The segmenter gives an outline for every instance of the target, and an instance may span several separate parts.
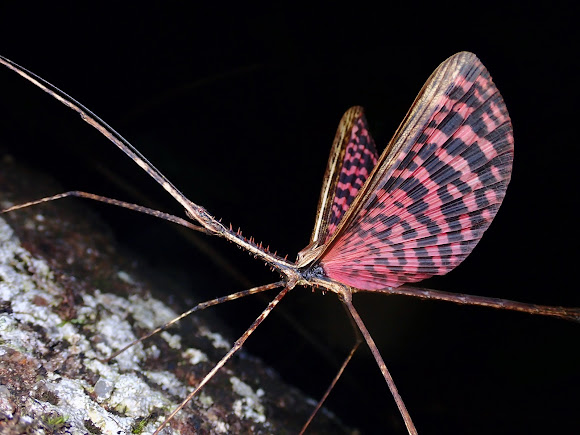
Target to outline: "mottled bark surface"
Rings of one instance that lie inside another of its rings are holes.
[[[98,360],[156,326],[164,323],[176,315],[177,306],[169,307],[162,300],[172,299],[175,281],[146,272],[145,261],[120,252],[106,227],[77,200],[65,200],[3,215],[0,227],[0,433],[15,433],[37,430],[41,433],[150,433],[217,361],[236,337],[229,337],[220,330],[219,320],[195,315],[174,328],[128,350],[111,363],[103,364]],[[228,364],[172,423],[166,433],[264,433],[296,433],[307,418],[313,402],[281,381],[273,371],[243,351]],[[1,208],[58,192],[59,188],[41,175],[20,168],[4,155],[0,168]],[[309,433],[338,433],[347,432],[338,422],[320,412]]]

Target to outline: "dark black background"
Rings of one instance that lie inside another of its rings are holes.
[[[514,124],[516,147],[514,172],[506,200],[490,229],[470,257],[451,274],[426,283],[433,288],[553,305],[580,306],[576,281],[578,250],[577,136],[578,62],[576,14],[554,3],[541,10],[485,3],[472,6],[432,3],[426,11],[418,3],[408,7],[349,5],[275,7],[185,6],[186,2],[169,2],[157,7],[143,4],[89,8],[76,3],[15,9],[0,5],[0,54],[32,70],[81,101],[131,141],[192,200],[292,259],[308,243],[328,151],[341,115],[350,105],[364,105],[377,145],[384,146],[432,70],[447,57],[460,50],[474,51],[488,68],[505,99]],[[355,300],[421,433],[556,433],[578,423],[579,325],[514,313],[373,295],[358,295]],[[134,164],[75,115],[8,70],[0,70],[0,138],[3,150],[57,178],[66,189],[79,189],[141,203],[151,202],[164,210],[181,215],[181,209]],[[268,320],[248,342],[248,348],[271,363],[286,379],[318,398],[336,370],[322,356],[321,342],[339,362],[353,341],[349,324],[334,295],[321,296],[299,287],[280,305],[320,342],[312,347],[277,315]],[[165,270],[208,298],[241,289],[242,285],[214,266],[169,225],[129,212],[89,203],[113,227],[120,242],[146,257],[150,268]],[[328,406],[345,421],[365,433],[403,433],[402,421],[370,353],[364,348],[330,398]],[[276,279],[265,267],[221,240],[210,242],[255,285]],[[265,305],[251,300],[222,311],[234,334],[241,333]]]

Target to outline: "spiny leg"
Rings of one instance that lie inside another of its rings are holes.
[[[210,233],[226,239],[264,261],[277,270],[290,268],[294,265],[284,259],[280,258],[257,245],[251,239],[247,240],[239,233],[234,232],[230,225],[229,229],[211,215],[202,207],[194,203],[186,197],[156,168],[131,144],[122,136],[90,110],[70,96],[53,85],[32,72],[5,58],[0,55],[0,63],[12,70],[44,91],[63,104],[79,114],[82,119],[98,131],[118,147],[159,184],[179,203],[183,206],[188,216],[199,223]]]
[[[158,435],[160,432],[173,418],[199,391],[225,364],[243,345],[248,338],[263,321],[280,301],[288,292],[292,288],[285,286],[283,290],[275,297],[252,324],[234,344],[230,350],[226,354],[212,369],[202,380],[198,385],[180,404],[165,420],[156,430],[153,435]]]

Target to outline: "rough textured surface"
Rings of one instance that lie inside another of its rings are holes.
[[[172,329],[130,349],[107,365],[98,360],[154,327],[176,316],[176,312],[152,296],[155,287],[138,271],[142,265],[139,261],[119,254],[106,229],[80,206],[70,201],[27,209],[4,216],[17,230],[0,220],[0,433],[19,433],[25,430],[41,433],[150,433],[214,364],[233,340],[222,335],[215,323],[208,325],[196,317],[183,323],[179,331]],[[175,419],[167,433],[295,433],[305,421],[313,403],[293,389],[281,383],[273,372],[242,351],[193,401],[192,405]],[[1,208],[24,201],[16,192],[32,186],[37,193],[44,194],[43,189],[55,191],[49,181],[17,168],[5,157],[0,172],[2,189]],[[346,430],[322,414],[312,428],[312,433],[334,433]]]

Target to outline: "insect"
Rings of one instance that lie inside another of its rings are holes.
[[[299,253],[296,263],[284,259],[218,221],[204,208],[190,201],[138,151],[121,136],[81,104],[37,76],[2,57],[0,61],[81,115],[83,119],[118,146],[183,206],[187,214],[199,227],[175,216],[82,192],[69,192],[22,205],[26,206],[67,196],[86,197],[136,209],[228,240],[267,264],[281,275],[281,281],[223,298],[231,299],[277,287],[283,289],[220,361],[157,430],[161,430],[173,417],[212,377],[242,345],[287,293],[297,286],[308,286],[334,293],[339,297],[358,332],[359,339],[344,363],[344,368],[360,342],[367,343],[392,394],[409,433],[416,434],[415,424],[375,343],[352,302],[352,295],[360,291],[395,294],[514,310],[575,320],[580,319],[580,309],[550,307],[476,296],[462,295],[405,286],[431,276],[447,274],[467,257],[489,226],[503,200],[511,175],[513,156],[513,139],[511,122],[503,100],[485,67],[473,53],[461,52],[444,61],[429,78],[384,152],[379,157],[361,107],[352,107],[342,118],[330,153],[310,244]]]

